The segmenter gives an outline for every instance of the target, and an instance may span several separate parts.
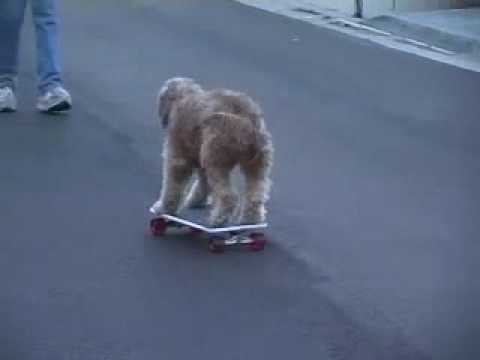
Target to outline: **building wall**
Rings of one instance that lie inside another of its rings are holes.
[[[350,15],[354,13],[355,9],[355,0],[312,0],[311,2],[319,5],[322,7],[330,9],[337,10]]]
[[[422,1],[414,0],[398,0],[394,1],[395,5],[394,10],[399,11],[418,11],[439,8],[446,8],[450,7],[451,0],[420,0]]]

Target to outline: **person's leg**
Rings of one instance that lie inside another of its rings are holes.
[[[21,29],[23,22],[26,4],[26,0],[0,0],[0,37],[1,41],[0,50],[0,88],[8,87],[14,89],[16,85],[16,80],[18,72],[18,52]]]
[[[31,0],[32,14],[35,27],[37,51],[37,71],[39,79],[39,93],[43,94],[52,89],[58,86],[62,86],[60,63],[59,54],[58,24],[56,4],[56,0]]]
[[[32,14],[35,26],[37,50],[37,69],[39,80],[39,96],[37,104],[38,111],[53,112],[70,110],[72,101],[70,95],[63,87],[61,75],[58,30],[58,17],[56,0],[31,0],[32,10]]]

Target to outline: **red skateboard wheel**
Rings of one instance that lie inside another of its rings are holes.
[[[153,236],[162,236],[165,234],[168,227],[168,223],[165,219],[161,218],[155,218],[157,219],[152,219],[150,223],[150,228]]]
[[[259,233],[254,233],[250,235],[250,240],[251,238],[252,242],[248,244],[248,248],[252,251],[260,251],[264,250],[267,240],[265,236],[263,234]]]

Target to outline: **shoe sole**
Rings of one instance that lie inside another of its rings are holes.
[[[48,109],[44,110],[43,111],[47,113],[51,113],[64,112],[70,110],[72,106],[71,105],[70,103],[66,101],[63,101]]]
[[[14,108],[2,108],[4,109],[0,109],[0,113],[11,113],[16,111],[16,109]]]

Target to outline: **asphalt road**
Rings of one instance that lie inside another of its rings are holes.
[[[71,115],[50,117],[33,111],[35,78],[31,27],[26,29],[22,50],[20,112],[0,116],[0,360],[294,359],[480,359],[479,198],[480,75],[381,47],[365,41],[225,1],[216,0],[138,1],[96,1],[66,0],[62,2],[63,43],[66,80],[76,105]],[[158,88],[166,78],[177,75],[192,76],[206,86],[226,86],[249,92],[262,103],[276,146],[273,198],[270,205],[271,245],[261,254],[235,252],[216,257],[208,253],[203,242],[188,238],[152,239],[147,230],[148,208],[158,194],[161,178],[160,165],[161,129],[155,117],[154,100]]]

